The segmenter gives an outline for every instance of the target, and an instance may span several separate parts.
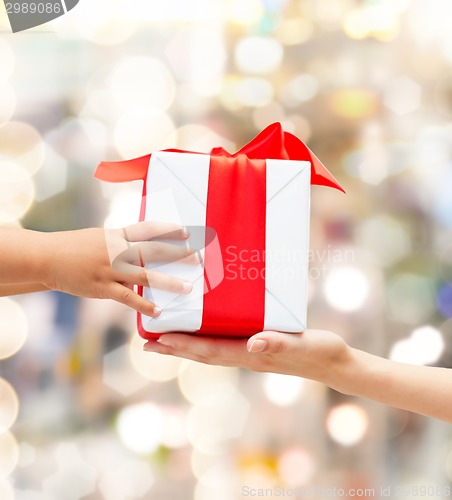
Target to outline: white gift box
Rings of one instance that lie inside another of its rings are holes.
[[[229,248],[222,247],[221,239],[215,237],[209,244],[216,247],[219,257],[210,273],[215,276],[215,286],[222,286],[218,281],[220,275],[222,279],[253,279],[253,273],[249,276],[239,273],[243,259],[265,259],[265,299],[263,329],[272,329],[290,332],[303,331],[306,327],[310,190],[310,161],[273,160],[268,159],[266,163],[266,190],[265,253],[259,255],[259,251],[243,253],[239,244]],[[202,154],[178,153],[162,151],[152,154],[147,178],[145,220],[168,222],[190,227],[206,228],[208,186],[210,157]],[[141,320],[144,331],[159,333],[174,331],[194,333],[201,329],[205,294],[210,292],[204,280],[204,260],[205,248],[200,248],[202,264],[191,265],[175,262],[164,264],[146,264],[150,268],[158,268],[159,271],[193,283],[193,290],[188,296],[178,295],[162,290],[145,288],[144,297],[157,304],[164,310],[158,318],[142,316]]]
[[[144,157],[122,162],[103,162],[97,167],[95,177],[113,182],[142,179],[144,183],[141,215],[139,219],[174,223],[186,226],[190,233],[188,246],[198,254],[199,263],[174,262],[146,263],[147,267],[193,283],[193,289],[189,295],[180,295],[152,288],[139,289],[139,293],[163,309],[157,319],[138,314],[138,329],[143,338],[153,338],[165,332],[173,332],[246,337],[262,330],[277,330],[287,332],[300,332],[306,328],[310,207],[310,184],[319,184],[343,190],[336,180],[311,151],[295,136],[284,131],[278,122],[269,126],[233,156],[220,148],[213,149],[210,155],[176,150],[158,151]]]

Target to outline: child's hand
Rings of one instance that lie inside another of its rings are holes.
[[[329,331],[317,330],[307,330],[302,333],[284,333],[269,331],[259,333],[248,339],[220,338],[180,334],[164,334],[157,340],[148,341],[144,346],[144,350],[165,354],[169,354],[209,364],[228,366],[238,366],[260,372],[271,372],[296,375],[333,385],[335,375],[339,367],[342,369],[349,355],[349,347],[341,337]]]
[[[182,227],[167,223],[143,222],[119,230],[87,229],[47,234],[48,255],[43,271],[42,281],[48,288],[83,297],[113,299],[149,316],[157,316],[160,312],[159,306],[146,300],[133,291],[133,285],[148,286],[183,294],[191,293],[192,284],[143,267],[146,262],[183,260],[188,263],[196,262],[195,254],[190,254],[187,243],[183,246],[151,240],[161,238],[168,240],[187,240],[188,236]]]

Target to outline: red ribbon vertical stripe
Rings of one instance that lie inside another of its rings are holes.
[[[213,266],[224,265],[224,280],[213,290],[205,290],[203,310],[202,327],[197,333],[202,334],[221,334],[231,336],[248,336],[263,330],[264,322],[265,300],[265,270],[266,210],[266,160],[251,160],[245,155],[240,155],[235,158],[211,156],[208,188],[206,226],[216,230],[224,263],[219,262],[212,246],[206,245],[205,252],[205,283],[208,283],[208,278]],[[251,255],[261,257],[251,259]]]

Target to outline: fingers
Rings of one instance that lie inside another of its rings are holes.
[[[114,269],[119,272],[115,277],[117,281],[120,281],[125,283],[154,288],[164,290],[181,295],[187,295],[193,290],[193,283],[175,277],[169,276],[154,270],[145,268],[124,262],[114,263]]]
[[[217,365],[231,367],[236,367],[240,365],[236,360],[213,358],[208,358],[197,353],[179,350],[172,347],[166,346],[162,344],[157,340],[149,340],[143,347],[144,350],[148,352],[153,352],[166,355],[170,355],[210,365]]]
[[[187,354],[200,356],[207,359],[213,363],[217,360],[235,360],[247,354],[246,349],[246,339],[232,338],[219,338],[203,336],[198,336],[182,334],[175,334],[169,333],[161,336],[158,340],[159,344]]]
[[[188,235],[184,227],[176,224],[160,222],[146,221],[125,227],[123,230],[124,235],[129,242],[147,241],[154,238],[184,240],[188,239]]]
[[[302,333],[285,333],[273,331],[264,331],[249,338],[247,342],[247,348],[248,352],[253,353],[280,354],[287,352],[293,352],[294,349]]]
[[[117,283],[111,285],[108,291],[107,297],[125,305],[139,312],[148,316],[157,317],[162,310],[152,302],[146,300],[128,287]]]
[[[118,258],[124,261],[140,265],[150,262],[174,262],[178,261],[189,264],[199,264],[199,260],[196,254],[191,252],[186,246],[175,245],[158,241],[149,241],[135,244],[123,252],[121,254]],[[112,265],[116,266],[116,258]]]

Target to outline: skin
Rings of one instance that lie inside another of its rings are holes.
[[[147,351],[176,356],[208,364],[226,366],[241,367],[258,372],[270,372],[294,375],[320,382],[344,394],[363,397],[388,405],[432,417],[452,423],[452,406],[450,398],[452,391],[452,371],[445,368],[409,365],[388,360],[351,347],[339,336],[329,331],[317,330],[307,330],[299,334],[268,331],[259,333],[247,339],[199,337],[190,335],[169,333],[161,336],[158,340],[148,341],[143,348]]]
[[[143,262],[168,261],[176,260],[191,263],[196,260],[196,256],[190,252],[187,243],[188,236],[183,227],[171,224],[151,222],[142,222],[123,229],[107,230],[96,228],[50,233],[45,233],[16,228],[0,227],[0,296],[46,290],[56,290],[82,297],[108,299],[112,299],[147,315],[155,317],[160,314],[160,308],[155,304],[146,300],[133,291],[133,285],[140,285],[167,290],[182,294],[191,293],[192,285],[179,279],[142,267]],[[184,245],[161,242],[156,239],[163,238],[176,242],[185,242]]]
[[[159,307],[141,297],[132,290],[134,285],[150,286],[184,294],[190,293],[193,285],[143,267],[144,262],[167,261],[177,260],[191,264],[197,262],[196,254],[190,252],[187,243],[188,235],[180,226],[151,222],[144,222],[119,230],[87,229],[54,233],[44,233],[14,228],[0,228],[0,296],[47,290],[57,290],[82,297],[113,299],[149,316],[158,316],[161,312]],[[452,405],[449,400],[452,389],[452,371],[444,368],[416,366],[393,362],[350,347],[340,336],[328,331],[308,330],[302,333],[290,334],[270,331],[258,333],[249,339],[213,338],[169,333],[144,345],[145,350],[189,359],[208,364],[240,367],[259,372],[270,372],[294,375],[321,382],[342,393],[364,397],[389,405],[446,421],[452,423]],[[158,238],[177,241],[179,245],[160,242]]]

